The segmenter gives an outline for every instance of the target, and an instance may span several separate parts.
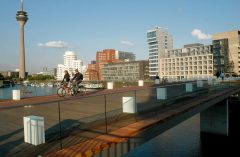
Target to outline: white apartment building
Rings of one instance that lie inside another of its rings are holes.
[[[173,47],[173,39],[171,35],[169,33],[167,29],[159,27],[155,27],[154,29],[150,30],[147,31],[147,39],[149,55],[149,74],[150,78],[153,78],[157,75],[162,75],[159,73],[159,69],[160,63],[159,65],[160,58],[163,58],[166,49],[172,49]]]
[[[57,71],[57,80],[62,80],[64,76],[64,71],[67,70],[68,70],[69,74],[72,76],[74,74],[74,70],[77,69],[81,72],[83,72],[83,62],[81,60],[77,60],[77,58],[76,54],[72,51],[66,51],[64,55],[64,64],[58,64]]]
[[[213,56],[212,45],[208,45],[204,46],[203,44],[192,44],[188,45],[185,45],[183,49],[178,49],[166,50],[164,57],[165,58],[160,58],[160,67],[159,65],[160,73],[160,77],[163,78],[181,79],[186,78],[203,78],[212,77],[214,74],[213,60]]]

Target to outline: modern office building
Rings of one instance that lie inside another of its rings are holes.
[[[144,61],[135,61],[127,62],[111,63],[104,65],[104,67],[102,69],[102,76],[104,80],[109,81],[134,81],[141,80],[139,79],[145,80],[149,78],[149,63],[150,62],[142,60]]]
[[[98,51],[96,54],[96,69],[98,73],[99,77],[99,81],[100,80],[104,79],[102,77],[101,71],[105,64],[114,63],[122,62],[127,61],[134,61],[135,59],[135,54],[131,53],[132,52],[117,51],[113,49],[106,49],[102,51]]]
[[[131,53],[133,52],[118,51],[116,49],[115,54],[115,58],[120,60],[122,62],[135,61],[136,57],[135,59],[135,54]]]
[[[69,74],[72,75],[74,74],[74,70],[77,69],[79,70],[79,72],[83,73],[83,62],[81,60],[77,60],[77,58],[76,54],[72,51],[66,51],[64,55],[64,64],[58,64],[57,71],[57,80],[62,80],[64,76],[64,71],[67,70],[68,70]]]
[[[25,78],[28,77],[24,74],[26,74],[25,70],[26,72],[25,65],[25,52],[24,35],[24,27],[28,19],[27,11],[26,13],[24,10],[23,5],[23,1],[21,1],[21,6],[20,11],[17,11],[16,18],[20,27],[20,53],[19,60],[20,58],[19,63],[19,78]]]
[[[212,77],[214,73],[213,70],[214,70],[213,61],[213,54],[212,45],[208,45],[198,44],[199,43],[195,44],[184,45],[184,48],[180,49],[176,49],[166,50],[165,55],[164,53],[164,58],[160,58],[160,67],[159,65],[160,73],[160,77],[163,78],[183,79],[184,78],[197,78]]]
[[[150,30],[147,31],[147,39],[149,55],[149,75],[152,79],[153,78],[157,75],[159,75],[159,65],[160,58],[162,58],[164,57],[164,53],[166,49],[172,49],[173,47],[173,39],[171,35],[169,33],[167,29],[159,27],[155,27],[154,29]]]
[[[240,75],[240,30],[232,30],[234,31],[230,31],[218,33],[212,35],[213,45],[214,62],[215,68],[216,66],[214,73],[219,72],[224,72],[226,76],[227,75]]]

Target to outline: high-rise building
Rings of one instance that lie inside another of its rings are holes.
[[[154,27],[156,28],[147,31],[147,39],[149,55],[149,74],[150,78],[154,78],[157,75],[159,75],[159,68],[161,68],[159,63],[160,58],[162,58],[166,49],[172,49],[173,47],[173,39],[171,35],[169,33],[167,29],[159,27]]]
[[[77,58],[76,54],[72,51],[66,51],[64,55],[64,65],[68,67],[72,67],[75,65],[73,65],[75,60],[77,60]]]
[[[57,80],[62,80],[64,76],[64,71],[67,70],[68,70],[69,74],[72,75],[73,75],[75,69],[78,69],[79,71],[79,72],[83,73],[83,62],[81,60],[77,60],[77,58],[76,54],[72,51],[66,51],[64,55],[64,64],[58,64],[57,71]]]
[[[223,72],[227,75],[240,75],[240,30],[232,30],[234,31],[230,31],[218,33],[212,35],[213,45],[214,63],[215,69],[214,73],[219,72]]]
[[[19,24],[20,28],[20,54],[19,71],[19,78],[26,78],[25,61],[25,53],[24,36],[24,27],[28,19],[27,12],[24,11],[23,5],[23,1],[21,0],[21,7],[20,11],[17,12],[16,17],[17,20]]]
[[[105,64],[112,63],[122,62],[127,61],[134,61],[135,59],[135,54],[131,53],[132,52],[117,51],[113,49],[106,49],[102,51],[98,51],[96,54],[96,69],[98,73],[100,81],[101,80],[103,79],[101,73],[101,71]]]

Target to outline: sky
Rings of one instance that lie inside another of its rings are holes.
[[[42,71],[43,67],[55,68],[58,64],[62,64],[64,52],[69,50],[74,51],[79,59],[83,60],[84,65],[87,65],[91,60],[95,60],[96,52],[105,49],[113,49],[132,52],[136,55],[137,60],[148,59],[148,52],[146,38],[147,30],[154,28],[156,26],[167,28],[169,32],[173,37],[174,48],[182,48],[184,44],[196,43],[211,44],[211,34],[227,31],[240,29],[240,14],[239,12],[240,0],[157,0],[24,0],[24,10],[27,11],[29,19],[25,26],[25,42],[26,70],[30,73],[36,73]],[[1,0],[0,5],[0,71],[7,70],[15,70],[19,64],[19,26],[15,17],[17,12],[20,8],[20,0]]]

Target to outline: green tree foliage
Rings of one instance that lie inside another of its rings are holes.
[[[4,76],[0,73],[0,80],[4,80]]]
[[[47,80],[53,80],[54,78],[54,76],[48,75],[44,75],[41,74],[37,75],[30,75],[28,76],[28,80],[38,80],[42,81]]]

